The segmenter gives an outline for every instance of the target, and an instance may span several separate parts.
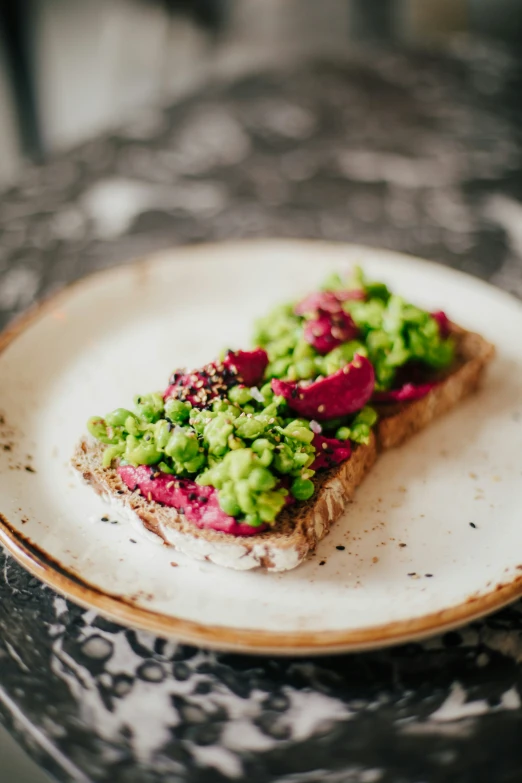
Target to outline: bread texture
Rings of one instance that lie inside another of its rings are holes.
[[[294,568],[299,565],[329,531],[331,526],[340,515],[376,459],[376,438],[372,435],[369,445],[357,445],[348,461],[316,476],[316,491],[313,498],[294,507],[289,507],[281,512],[275,526],[266,532],[248,537],[238,537],[217,531],[197,527],[174,509],[146,499],[137,491],[131,493],[114,468],[102,468],[103,446],[93,441],[81,440],[72,459],[73,466],[93,489],[132,522],[140,524],[160,538],[166,544],[196,559],[210,561],[219,565],[241,570],[263,567],[270,571],[282,571]]]
[[[356,445],[350,458],[342,464],[315,476],[316,492],[310,500],[288,507],[279,515],[276,525],[268,531],[249,537],[239,537],[213,530],[198,528],[174,509],[148,500],[137,491],[133,492],[122,481],[116,469],[102,467],[103,445],[85,438],[79,443],[72,460],[73,466],[93,489],[131,522],[145,528],[157,536],[160,543],[171,546],[191,557],[238,570],[246,570],[261,567],[271,571],[283,571],[295,568],[316,548],[318,542],[325,536],[353,498],[355,491],[375,462],[378,451],[397,446],[454,406],[477,388],[486,366],[494,354],[494,347],[479,335],[451,325],[456,344],[456,361],[450,372],[424,397],[416,401],[391,405],[379,405],[379,421],[368,445]]]

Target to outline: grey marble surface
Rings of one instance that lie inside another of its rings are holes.
[[[507,51],[477,42],[439,57],[378,51],[352,61],[303,65],[210,86],[166,111],[150,111],[119,132],[95,139],[42,167],[26,169],[17,186],[5,192],[0,201],[0,314],[4,323],[43,294],[85,274],[173,244],[259,236],[317,237],[388,247],[424,256],[463,270],[522,295],[522,115],[520,63]],[[516,604],[485,620],[428,641],[379,652],[317,660],[266,659],[208,653],[114,625],[65,601],[27,574],[6,555],[0,553],[0,719],[58,780],[194,783],[245,779],[257,783],[411,783],[519,781],[521,768],[522,604]]]

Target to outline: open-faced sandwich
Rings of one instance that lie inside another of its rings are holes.
[[[132,409],[121,408],[88,421],[89,436],[79,443],[72,464],[99,494],[170,544],[190,556],[237,569],[265,568],[274,571],[295,568],[328,532],[375,461],[378,451],[399,444],[475,389],[495,349],[480,336],[457,327],[441,312],[429,313],[392,294],[383,283],[368,282],[358,268],[348,281],[332,275],[322,288],[300,301],[279,306],[256,324],[253,350],[229,351],[199,370],[175,370],[164,391],[137,396]]]

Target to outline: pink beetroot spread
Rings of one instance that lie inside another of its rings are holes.
[[[228,352],[222,362],[214,362],[206,365],[202,368],[188,373],[181,371],[176,371],[169,380],[169,385],[164,393],[164,400],[173,397],[190,403],[193,407],[204,408],[214,399],[219,396],[225,396],[230,387],[239,384],[254,386],[262,381],[264,372],[268,363],[268,357],[264,349],[258,348],[251,351]]]
[[[451,329],[451,323],[444,311],[431,312],[431,316],[438,324],[441,337],[445,339],[449,336]]]
[[[438,382],[431,382],[422,384],[406,383],[401,387],[397,389],[383,392],[376,392],[373,396],[372,401],[376,403],[389,403],[408,402],[420,399],[428,394],[432,389],[438,385]]]
[[[295,314],[302,316],[320,311],[333,313],[342,310],[342,302],[350,300],[365,300],[365,294],[363,290],[359,289],[351,290],[327,291],[318,291],[311,294],[296,305],[294,309]]]
[[[321,291],[313,293],[297,304],[294,310],[296,315],[304,316],[308,315],[313,316],[304,324],[304,339],[316,349],[320,354],[325,355],[338,346],[355,338],[358,334],[358,330],[350,315],[343,310],[342,302],[351,299],[364,299],[364,292],[360,290],[352,290],[350,291]]]
[[[325,355],[338,346],[356,338],[358,334],[358,329],[349,314],[341,309],[335,312],[325,311],[319,311],[316,317],[306,321],[304,328],[304,337],[305,341],[314,347],[321,355]]]
[[[188,521],[200,528],[206,528],[238,536],[249,536],[256,535],[267,529],[267,524],[256,527],[241,522],[223,512],[219,505],[217,491],[211,486],[200,486],[189,479],[180,479],[147,466],[134,467],[130,466],[120,466],[117,471],[127,487],[132,491],[139,489],[142,495],[148,499],[176,509],[180,513],[184,515]]]
[[[330,468],[348,459],[351,454],[350,441],[342,441],[335,438],[328,438],[320,434],[316,434],[312,442],[316,450],[316,456],[311,468],[316,471]]]
[[[275,378],[270,383],[275,394],[283,396],[286,400],[289,407],[303,417],[320,421],[343,417],[362,409],[372,396],[375,383],[375,376],[373,366],[366,357],[356,354],[354,360],[341,369],[329,376],[311,383],[283,381]]]
[[[228,351],[223,361],[223,366],[235,376],[235,383],[242,383],[248,387],[256,386],[262,382],[265,370],[268,364],[268,356],[265,350],[261,348],[257,348],[248,352],[241,350],[234,352]]]

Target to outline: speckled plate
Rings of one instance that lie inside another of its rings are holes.
[[[0,388],[0,540],[28,570],[75,601],[122,622],[208,647],[275,654],[323,653],[376,647],[413,639],[446,629],[500,607],[522,593],[522,306],[507,295],[479,281],[439,266],[385,251],[324,243],[268,241],[181,248],[82,280],[24,317],[1,336]],[[357,493],[357,498],[308,562],[288,573],[236,572],[188,559],[115,519],[94,494],[75,481],[68,460],[89,416],[129,403],[135,393],[162,387],[174,366],[203,364],[225,346],[247,346],[252,320],[278,300],[295,297],[317,284],[329,270],[347,268],[354,260],[426,308],[444,308],[456,322],[481,332],[498,346],[498,354],[482,390],[401,448],[383,456]]]

